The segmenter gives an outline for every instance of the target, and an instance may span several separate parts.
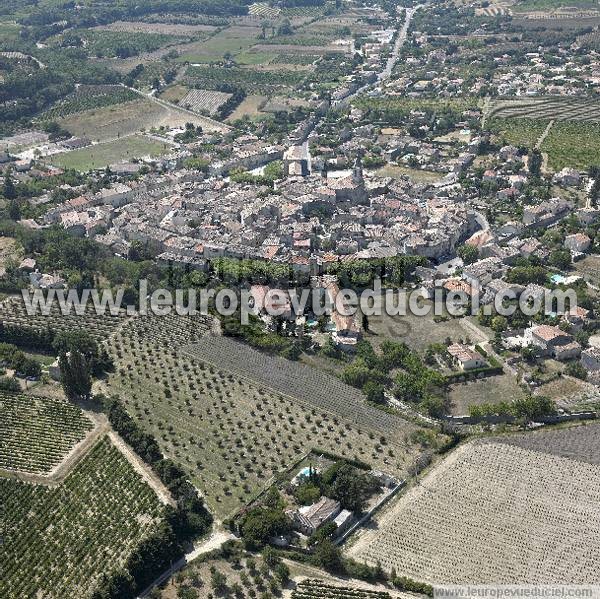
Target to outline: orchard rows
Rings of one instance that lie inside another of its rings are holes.
[[[357,389],[328,374],[300,363],[269,356],[241,343],[229,338],[213,336],[206,336],[193,346],[186,349],[189,353],[205,361],[213,362],[218,358],[219,366],[241,376],[249,378],[280,393],[286,394],[312,407],[329,412],[341,418],[350,418],[357,424],[376,431],[391,433],[410,430],[412,426],[402,419],[366,404],[364,395]]]
[[[225,370],[180,351],[179,347],[200,338],[203,333],[198,323],[181,321],[181,326],[174,330],[168,318],[134,319],[112,338],[110,351],[115,363],[115,372],[109,376],[108,390],[122,399],[131,415],[156,437],[164,453],[187,470],[213,510],[220,516],[230,515],[251,499],[273,475],[286,469],[314,448],[320,448],[344,457],[360,459],[379,469],[398,475],[410,466],[418,450],[408,433],[391,437],[354,424],[316,406],[308,407]],[[226,361],[230,357],[218,353]],[[298,380],[300,386],[309,385]]]
[[[5,392],[0,392],[0,468],[4,469],[35,473],[46,473],[59,463],[68,451],[79,441],[83,439],[92,426],[90,421],[79,408],[66,401]]]
[[[47,599],[82,598],[88,596],[103,573],[123,565],[133,549],[155,528],[163,513],[162,505],[150,487],[146,485],[119,451],[105,437],[92,450],[60,486],[53,488],[33,485],[0,478],[3,542],[0,546],[0,596],[6,599],[24,599],[38,596]]]
[[[297,587],[292,594],[292,599],[391,599],[391,594],[385,591],[375,591],[357,587],[341,586],[330,584],[318,579],[307,579],[298,583]]]
[[[403,496],[380,520],[376,530],[365,532],[348,553],[375,566],[379,562],[388,573],[394,568],[399,574],[432,584],[503,583],[596,583],[598,579],[600,520],[600,467],[539,451],[532,451],[511,445],[501,442],[474,442],[460,447]]]

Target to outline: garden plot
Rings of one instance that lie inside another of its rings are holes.
[[[0,596],[7,599],[19,599],[34,597],[53,599],[88,596],[103,575],[112,573],[107,568],[121,567],[135,548],[156,529],[163,517],[163,507],[155,493],[142,480],[122,454],[104,437],[58,487],[47,487],[0,478],[0,493],[3,513],[2,530],[3,542],[0,546]]]
[[[83,439],[92,426],[91,422],[78,407],[66,401],[4,392],[0,392],[0,469],[34,473],[48,473],[62,460],[73,446]]]
[[[579,442],[541,432],[531,438],[536,441],[500,439],[471,443],[461,446],[414,486],[378,519],[377,527],[362,534],[349,552],[351,556],[374,565],[379,562],[388,573],[393,567],[400,574],[433,584],[595,583],[598,579],[597,566],[600,561],[600,545],[596,542],[600,529],[600,466],[588,463],[590,455],[599,454],[597,445],[585,446],[586,440]],[[579,435],[581,428],[564,431],[568,435]],[[567,454],[577,459],[561,457]],[[594,431],[593,442],[598,438]]]
[[[232,339],[218,336],[206,336],[197,343],[187,348],[186,351],[206,362],[213,363],[218,360],[218,366],[254,381],[259,384],[340,418],[349,419],[360,425],[376,431],[396,433],[402,430],[411,430],[411,425],[402,419],[366,404],[364,395],[358,390],[327,374],[300,363],[267,355]]]
[[[174,317],[135,318],[111,338],[109,352],[115,363],[115,371],[98,390],[119,396],[132,417],[155,436],[164,454],[185,469],[206,498],[211,510],[220,518],[231,516],[267,486],[274,476],[299,461],[313,449],[327,451],[346,458],[362,460],[375,468],[402,478],[420,456],[422,449],[412,434],[418,428],[377,410],[374,417],[361,400],[352,400],[358,393],[353,389],[348,392],[354,395],[338,397],[337,412],[332,414],[326,407],[334,401],[331,390],[317,372],[314,379],[301,380],[292,362],[281,364],[270,359],[270,370],[260,376],[268,376],[275,366],[290,372],[291,381],[284,387],[285,395],[237,375],[238,371],[249,367],[234,364],[236,360],[246,361],[251,358],[244,352],[229,356],[227,351],[206,350],[208,363],[192,353],[181,349],[206,335],[210,322]],[[386,418],[390,425],[379,433],[369,430],[369,423],[376,417]],[[288,397],[292,393],[307,396],[309,387],[314,390],[313,404]],[[329,376],[338,386],[333,389],[348,388]]]
[[[192,89],[180,100],[180,105],[187,109],[200,113],[207,113],[211,115],[215,114],[221,106],[231,98],[233,94],[216,91]]]

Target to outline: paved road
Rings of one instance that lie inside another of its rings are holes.
[[[416,11],[425,6],[424,3],[411,8],[407,8],[404,23],[400,29],[391,55],[388,60],[384,69],[379,75],[379,81],[382,82],[389,78],[398,59],[401,49],[405,42],[410,24],[413,16]]]

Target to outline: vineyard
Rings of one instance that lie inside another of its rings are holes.
[[[550,170],[557,171],[565,167],[571,167],[586,171],[590,165],[600,162],[600,151],[598,147],[597,140],[600,133],[600,123],[594,122],[585,122],[581,121],[558,121],[554,122],[540,148],[548,157],[548,166]],[[548,121],[525,118],[494,118],[487,123],[487,128],[500,136],[503,142],[533,148],[548,124]]]
[[[80,316],[74,314],[66,315],[61,314],[58,305],[54,304],[48,315],[37,314],[33,316],[27,315],[26,306],[21,298],[9,298],[0,305],[0,321],[3,325],[14,326],[26,331],[45,331],[49,329],[56,331],[84,330],[96,340],[101,340],[106,338],[125,322],[125,315],[113,316],[109,314],[101,315],[93,314],[91,310],[87,310]],[[27,345],[22,343],[11,340],[10,342],[19,345]]]
[[[430,583],[458,584],[477,583],[593,583],[597,581],[597,565],[600,561],[600,547],[596,541],[600,528],[600,467],[578,459],[565,458],[576,444],[578,458],[583,454],[597,457],[597,430],[592,433],[595,445],[585,447],[586,438],[582,441],[566,440],[557,432],[548,436],[542,431],[532,437],[533,441],[510,437],[483,442],[474,442],[460,447],[412,488],[380,518],[376,530],[365,532],[348,553],[375,566],[379,561],[386,572],[395,568],[399,574]],[[565,435],[579,436],[581,428],[565,430]]]
[[[121,453],[105,437],[91,451],[61,485],[54,487],[38,486],[0,478],[0,493],[3,513],[2,530],[3,542],[0,546],[0,596],[7,599],[42,597],[49,599],[62,599],[66,597],[88,597],[102,575],[107,573],[107,564],[112,568],[122,566],[135,547],[152,532],[162,517],[163,507],[154,493],[141,479]]]
[[[572,167],[582,170],[587,170],[589,166],[600,162],[600,148],[598,141],[600,134],[600,123],[593,122],[557,122],[553,126],[541,147],[542,152],[548,153],[548,165],[551,170],[557,171],[565,167]]]
[[[53,120],[81,112],[86,110],[119,104],[138,99],[139,96],[133,91],[123,87],[110,85],[102,86],[80,86],[77,91],[61,100],[51,108],[40,115],[39,120]]]
[[[335,415],[314,400],[314,406],[279,394],[266,386],[240,378],[231,357],[222,355],[228,364],[214,365],[180,349],[199,340],[208,328],[208,322],[172,316],[159,318],[135,318],[111,339],[110,353],[115,363],[115,372],[109,376],[106,392],[120,396],[131,416],[155,436],[164,454],[182,466],[205,496],[209,505],[219,518],[231,515],[263,489],[274,475],[293,464],[313,448],[322,449],[344,457],[360,459],[379,469],[399,476],[412,465],[422,449],[411,438],[414,426],[404,425],[406,433],[394,432],[392,428],[377,432],[369,429],[360,416],[350,411],[342,399]],[[297,376],[288,387],[310,385],[317,398],[325,398],[328,388],[301,379]],[[236,354],[239,360],[247,359],[244,354]],[[365,408],[364,404],[356,404],[357,409]],[[381,418],[391,418],[382,411]],[[227,370],[231,364],[236,370]]]
[[[525,119],[505,119],[495,118],[488,121],[486,127],[489,130],[501,136],[503,143],[519,146],[524,146],[529,148],[533,148],[545,129],[548,123],[544,121]]]
[[[305,73],[290,71],[273,72],[269,71],[260,71],[238,68],[231,68],[190,66],[186,71],[186,82],[189,86],[215,90],[226,84],[242,88],[248,93],[266,93],[271,92],[283,86],[295,86],[304,79]]]
[[[503,443],[528,450],[548,453],[554,455],[588,463],[593,465],[600,466],[600,426],[590,424],[574,429],[554,429],[533,434],[511,435],[498,440]]]
[[[273,7],[266,3],[262,2],[257,2],[250,5],[248,11],[250,15],[259,17],[267,19],[273,19],[278,17],[281,13],[281,9]]]
[[[510,98],[495,100],[488,114],[488,118],[515,119],[528,119],[544,121],[554,120],[559,121],[573,121],[600,122],[600,101],[590,98],[579,98],[556,96],[511,99]]]
[[[0,393],[0,469],[37,473],[48,473],[59,463],[70,449],[85,436],[92,426],[90,421],[79,408],[66,401],[4,392]]]
[[[221,105],[231,98],[232,94],[217,91],[213,91],[193,89],[188,91],[188,93],[184,96],[180,102],[181,106],[193,111],[200,113],[204,113],[215,114]]]
[[[318,579],[307,579],[298,583],[297,587],[292,594],[292,599],[391,599],[390,593],[383,591],[373,591],[358,587],[344,586],[339,586],[328,583]]]
[[[277,64],[304,65],[310,65],[320,58],[320,54],[278,54],[271,62],[271,64]]]

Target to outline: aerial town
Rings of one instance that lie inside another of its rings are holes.
[[[600,94],[600,6],[588,0],[506,0],[418,2],[414,0],[271,0],[100,1],[13,0],[0,10],[0,567],[0,598],[134,599],[433,597],[449,585],[531,585],[598,590],[600,477]],[[161,295],[180,292],[185,300],[200,290],[250,299],[249,314],[211,298],[201,314],[148,313],[142,307]],[[110,313],[89,302],[71,311],[74,296],[91,290],[121,294]],[[332,306],[328,312],[295,301],[303,289]],[[389,299],[407,296],[411,309],[390,311]],[[36,313],[28,297],[47,304]]]

